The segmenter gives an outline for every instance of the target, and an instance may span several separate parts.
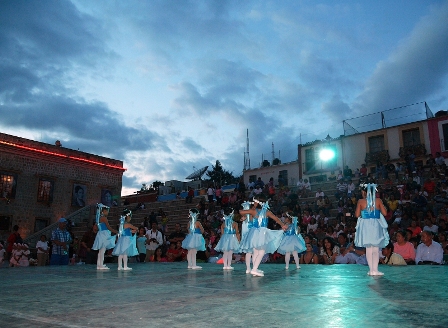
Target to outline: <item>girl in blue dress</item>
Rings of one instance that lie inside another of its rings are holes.
[[[202,235],[204,230],[201,224],[197,219],[199,211],[195,208],[189,210],[190,222],[189,229],[189,233],[186,237],[182,242],[182,248],[189,250],[187,256],[188,265],[188,269],[198,270],[203,268],[196,265],[196,257],[197,251],[205,251],[205,241]]]
[[[218,243],[214,249],[219,252],[223,252],[223,270],[232,270],[235,269],[231,266],[233,253],[238,252],[239,248],[239,244],[240,238],[238,226],[237,222],[234,221],[234,212],[232,208],[226,208],[224,211],[224,221],[221,227],[221,237]]]
[[[249,242],[248,236],[248,232],[254,227],[254,220],[250,214],[246,214],[246,216],[241,218],[242,224],[241,235],[241,239],[239,253],[245,253],[246,274],[250,274],[251,270],[251,264],[253,248],[251,246]],[[241,204],[244,210],[249,210],[253,202],[246,201]]]
[[[299,229],[297,223],[298,217],[291,217],[287,212],[287,216],[285,220],[287,226],[288,226],[284,233],[283,239],[282,239],[278,249],[277,250],[278,253],[285,255],[285,269],[288,270],[289,268],[290,257],[292,252],[294,258],[297,269],[300,269],[298,253],[303,253],[306,249],[305,242],[303,238],[300,234],[298,230]]]
[[[378,271],[379,257],[379,248],[384,248],[389,242],[388,226],[384,216],[388,213],[381,200],[376,198],[376,184],[361,184],[360,186],[363,198],[358,201],[355,214],[358,219],[356,227],[355,239],[354,241],[356,247],[366,247],[366,258],[368,263],[369,269],[368,275],[376,276],[385,274]]]
[[[92,249],[94,250],[98,250],[97,270],[107,270],[111,269],[104,264],[104,256],[106,249],[111,249],[115,247],[115,236],[111,236],[111,232],[118,233],[115,229],[111,228],[108,221],[107,216],[109,212],[109,207],[104,205],[100,203],[101,204],[97,204],[96,222],[98,229]]]
[[[264,255],[267,253],[273,253],[278,247],[283,235],[283,230],[271,230],[267,228],[269,217],[278,223],[285,230],[287,227],[282,221],[269,210],[269,204],[261,194],[258,199],[252,200],[257,204],[257,208],[253,208],[248,210],[240,210],[240,214],[243,216],[250,213],[254,220],[254,227],[249,231],[247,237],[249,246],[253,247],[253,267],[250,273],[254,276],[264,276],[264,273],[260,270],[258,268]]]
[[[129,271],[133,269],[127,266],[128,261],[128,257],[135,256],[139,254],[136,246],[136,236],[134,233],[138,232],[138,228],[130,224],[132,213],[129,209],[125,209],[120,219],[119,236],[117,243],[112,253],[113,255],[118,256],[118,270]]]

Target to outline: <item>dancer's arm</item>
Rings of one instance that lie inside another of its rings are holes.
[[[105,217],[101,217],[100,220],[102,223],[106,224],[106,226],[110,231],[115,233],[116,235],[118,232],[118,231],[114,229],[110,226],[107,218]]]
[[[285,224],[276,216],[270,211],[269,211],[266,213],[268,217],[272,219],[281,226],[283,230],[285,230],[289,227]]]

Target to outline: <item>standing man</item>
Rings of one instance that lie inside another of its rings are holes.
[[[60,218],[58,221],[58,228],[53,230],[51,239],[53,244],[50,265],[68,265],[69,261],[69,246],[72,241],[72,238],[70,234],[66,229],[67,221],[65,218]]]
[[[97,264],[98,250],[94,250],[92,249],[96,236],[98,232],[98,227],[95,223],[83,236],[81,240],[81,255],[82,253],[86,264]]]
[[[151,258],[154,254],[157,247],[161,246],[163,243],[162,233],[157,229],[157,224],[153,222],[151,230],[148,230],[146,234],[147,241],[146,242],[146,255],[145,262],[150,262]]]

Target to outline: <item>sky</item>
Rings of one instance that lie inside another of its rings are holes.
[[[50,0],[37,1],[3,0],[0,4],[0,132],[53,144],[59,139],[65,147],[122,160],[125,168],[122,194],[127,195],[154,181],[183,180],[195,170],[220,161],[224,169],[238,176],[243,172],[247,130],[249,135],[251,168],[259,167],[263,159],[272,160],[272,153],[284,163],[297,160],[297,144],[344,135],[343,121],[347,120],[354,129],[367,129],[351,118],[412,104],[394,118],[391,111],[386,112],[390,121],[405,116],[424,120],[424,101],[434,112],[448,109],[448,1],[287,1],[246,1],[128,0],[124,1]]]

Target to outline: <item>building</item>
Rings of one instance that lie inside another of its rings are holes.
[[[119,199],[122,186],[122,175],[125,170],[121,161],[65,148],[58,141],[53,145],[5,134],[0,133],[0,239],[6,239],[14,225],[19,225],[19,232],[23,238],[44,228],[58,219],[86,206],[100,202],[111,205],[113,197]]]
[[[280,185],[286,180],[291,187],[300,178],[307,179],[312,183],[323,181],[327,181],[330,177],[334,177],[347,166],[354,172],[365,163],[369,173],[375,173],[378,163],[387,164],[405,163],[406,156],[411,153],[415,155],[415,161],[417,165],[426,163],[427,158],[430,153],[435,157],[437,152],[441,153],[443,157],[448,158],[448,112],[442,111],[435,115],[423,120],[375,130],[332,138],[328,135],[325,139],[298,145],[298,161],[290,163],[252,169],[244,171],[244,181],[247,185],[250,181],[254,181],[260,176],[265,183],[272,176],[276,185]],[[335,156],[321,156],[327,154]]]

